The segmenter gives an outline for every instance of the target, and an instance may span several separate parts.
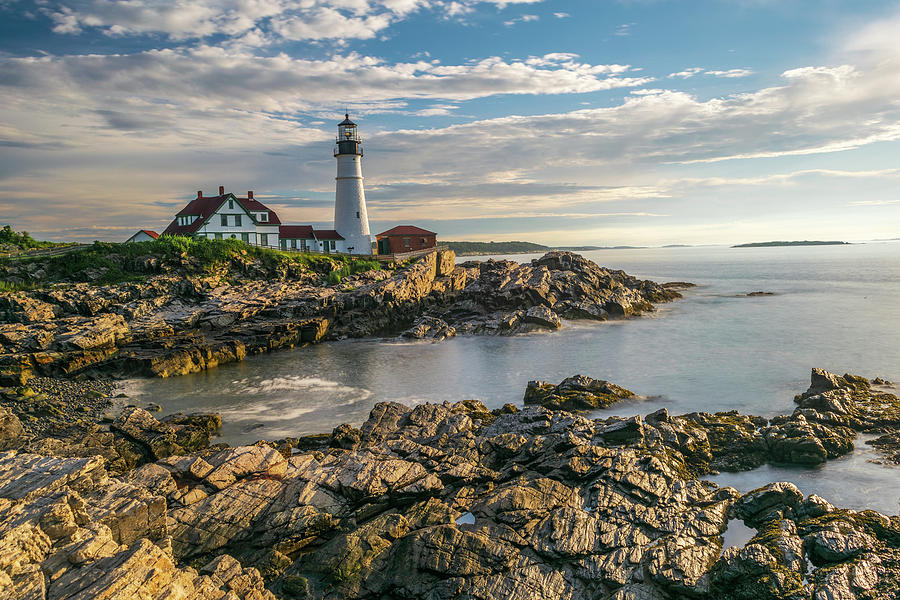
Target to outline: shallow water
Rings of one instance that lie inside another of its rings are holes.
[[[503,338],[477,337],[451,339],[440,343],[381,340],[342,341],[261,356],[196,375],[163,380],[133,381],[127,386],[131,395],[163,405],[164,411],[219,411],[223,417],[223,441],[238,443],[328,431],[343,421],[359,425],[376,402],[389,400],[408,403],[478,398],[493,408],[508,402],[520,404],[528,380],[539,379],[555,382],[577,373],[610,380],[634,391],[646,399],[620,404],[597,414],[643,414],[664,406],[671,412],[734,410],[769,416],[793,411],[793,395],[807,389],[811,366],[900,381],[900,243],[873,243],[847,246],[739,249],[711,247],[594,251],[584,255],[600,264],[659,281],[687,280],[699,284],[680,301],[666,305],[650,317],[603,323],[570,322],[559,332]],[[768,467],[748,473],[721,475],[715,481],[748,489],[777,478],[796,481],[806,493],[817,493],[842,506],[898,513],[900,470],[866,462],[864,454],[856,454],[816,470],[788,470]],[[773,292],[771,296],[746,297],[753,291]],[[528,261],[533,255],[516,255],[511,260]]]

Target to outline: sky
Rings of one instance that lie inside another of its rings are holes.
[[[161,231],[199,189],[212,196],[220,186],[242,195],[250,189],[286,222],[330,226],[333,213],[335,162],[331,152],[337,124],[348,110],[363,136],[365,182],[372,233],[405,223],[436,231],[443,240],[522,240],[554,245],[722,244],[785,239],[867,240],[900,236],[900,1],[715,0],[0,0],[0,222],[51,240],[124,240],[140,227]]]

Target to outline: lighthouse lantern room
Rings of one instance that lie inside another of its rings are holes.
[[[353,254],[372,254],[371,239],[367,213],[361,164],[362,150],[362,141],[359,137],[356,124],[349,119],[349,114],[345,114],[345,120],[338,124],[338,132],[334,152],[337,162],[336,193],[335,201],[334,228],[345,240],[344,244],[347,251]]]

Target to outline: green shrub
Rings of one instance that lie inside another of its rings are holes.
[[[23,250],[42,248],[66,245],[66,244],[44,241],[40,241],[33,239],[27,231],[16,232],[8,225],[4,225],[0,231],[0,246],[14,247]]]
[[[36,289],[38,287],[36,284],[28,282],[24,283],[17,283],[4,280],[0,280],[0,292],[12,292],[19,291]]]

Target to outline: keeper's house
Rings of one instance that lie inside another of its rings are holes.
[[[411,225],[401,225],[388,230],[377,235],[377,251],[379,255],[397,254],[436,247],[436,233]]]
[[[253,191],[248,191],[245,198],[224,191],[224,186],[220,186],[218,196],[204,196],[201,190],[197,192],[197,197],[176,214],[175,218],[164,231],[162,235],[181,236],[215,239],[238,239],[250,244],[276,249],[315,252],[351,252],[342,236],[334,230],[316,230],[310,225],[283,225],[277,214],[254,198]]]
[[[197,197],[176,214],[175,218],[163,232],[163,235],[182,236],[197,238],[226,239],[239,239],[250,244],[274,248],[279,248],[279,227],[281,223],[276,213],[267,208],[253,197],[253,192],[249,191],[244,199],[231,193],[225,193],[224,186],[220,186],[218,196],[203,196],[202,191],[198,191]]]

